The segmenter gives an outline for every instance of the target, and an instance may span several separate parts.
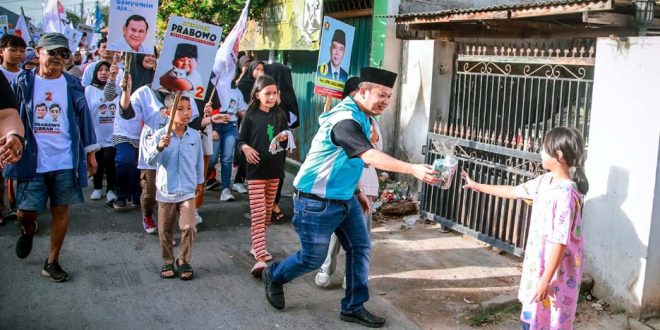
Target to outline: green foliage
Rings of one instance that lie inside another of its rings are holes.
[[[165,32],[168,19],[170,15],[175,15],[194,19],[208,23],[223,26],[223,36],[226,36],[233,27],[237,20],[245,4],[246,0],[160,0],[158,15],[158,35],[161,36]],[[251,18],[260,18],[264,7],[269,0],[252,0],[250,4],[249,14]]]
[[[81,20],[79,16],[74,12],[70,10],[66,10],[66,12],[67,20],[75,26],[78,26]]]

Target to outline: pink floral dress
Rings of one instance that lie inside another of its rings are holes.
[[[573,328],[583,268],[583,240],[581,220],[581,207],[583,203],[583,196],[578,192],[576,184],[568,180],[553,182],[552,173],[547,173],[516,187],[515,192],[519,198],[533,200],[532,213],[523,266],[523,271],[518,296],[522,304],[521,320],[530,325],[530,329],[555,330],[569,330]],[[542,276],[550,243],[558,243],[566,246],[559,267],[548,285],[549,295],[545,300],[539,303],[532,302],[538,282]]]

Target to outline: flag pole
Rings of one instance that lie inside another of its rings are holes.
[[[175,95],[174,103],[173,103],[171,111],[170,109],[170,114],[167,129],[167,136],[171,135],[174,118],[177,111],[178,105],[180,101],[182,94],[182,92],[177,92]]]

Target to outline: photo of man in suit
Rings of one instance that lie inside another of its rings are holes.
[[[333,35],[330,50],[330,60],[326,63],[322,64],[318,69],[318,76],[324,78],[331,79],[336,81],[345,82],[348,78],[348,74],[341,66],[346,50],[346,35],[344,31],[340,29],[336,29]]]

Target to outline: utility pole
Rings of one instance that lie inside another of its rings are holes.
[[[81,0],[80,7],[80,17],[82,23],[84,20],[84,0]]]

